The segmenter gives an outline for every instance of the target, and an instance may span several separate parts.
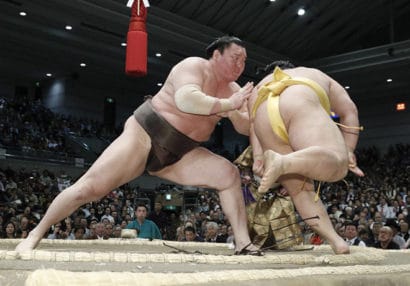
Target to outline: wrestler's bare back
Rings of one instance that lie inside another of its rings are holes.
[[[314,81],[320,85],[326,92],[328,95],[329,93],[329,86],[330,82],[332,79],[322,72],[316,69],[303,67],[299,67],[295,68],[289,69],[284,70],[285,73],[292,77],[301,77],[310,79]],[[257,87],[258,89],[263,85],[272,80],[272,74],[267,75],[263,80],[258,83]]]
[[[190,71],[189,78],[194,78],[194,82],[201,83],[201,90],[208,95],[220,98],[229,98],[239,87],[235,82],[225,82],[217,81],[208,61],[201,58],[188,58],[175,66],[161,89],[152,99],[152,103],[157,112],[161,114],[166,120],[178,130],[192,139],[200,142],[207,141],[221,117],[216,115],[198,115],[186,113],[179,110],[175,104],[174,95],[181,81],[181,77],[188,76],[183,69],[179,68],[179,65],[192,65],[194,72]],[[175,84],[177,80],[179,83]]]
[[[281,153],[288,153],[296,149],[300,149],[313,144],[324,144],[327,142],[332,142],[335,140],[330,138],[327,141],[327,136],[334,138],[338,138],[337,142],[342,141],[342,137],[335,126],[329,126],[326,113],[320,114],[324,116],[320,121],[318,117],[306,116],[302,116],[302,112],[307,112],[311,106],[306,104],[309,97],[312,99],[317,100],[315,93],[311,88],[301,85],[295,85],[287,88],[281,95],[281,99],[280,103],[281,109],[281,115],[293,143],[292,148],[271,131],[271,127],[266,113],[262,112],[263,119],[255,123],[255,130],[264,149],[274,149]],[[328,95],[331,103],[333,99],[340,95],[334,93],[331,86],[335,81],[319,70],[305,67],[299,67],[283,71],[291,77],[298,77],[311,79],[320,85]],[[270,74],[257,84],[257,90],[263,85],[272,80],[272,74]],[[320,140],[312,136],[317,128],[324,131],[320,136]],[[252,96],[251,102],[252,107],[258,94],[255,92]],[[266,101],[258,108],[266,110]],[[289,121],[292,117],[292,129],[289,130]],[[298,132],[291,132],[295,130]]]

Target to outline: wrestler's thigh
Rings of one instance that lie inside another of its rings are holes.
[[[131,117],[126,123],[122,134],[111,143],[94,163],[83,177],[79,181],[79,183],[86,183],[94,191],[103,195],[115,188],[129,181],[139,175],[144,171],[146,161],[150,148],[150,140],[148,136],[136,121]]]
[[[170,180],[178,184],[195,186],[206,187],[221,190],[228,188],[234,184],[235,180],[240,182],[239,173],[236,167],[226,159],[220,156],[215,154],[204,148],[198,147],[183,156],[181,160],[176,163],[165,168],[158,172],[152,173],[152,174],[165,179]]]
[[[280,101],[280,111],[288,132],[290,144],[293,150],[298,150],[306,148],[310,146],[322,146],[340,152],[346,152],[344,140],[340,131],[331,118],[321,106],[319,101],[315,95],[307,94],[294,95],[289,95],[281,96]]]

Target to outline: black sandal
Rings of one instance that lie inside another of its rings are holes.
[[[260,256],[264,256],[264,252],[258,249],[259,250],[248,250],[247,247],[248,247],[253,243],[251,242],[239,251],[235,251],[234,254],[235,255],[245,255]]]

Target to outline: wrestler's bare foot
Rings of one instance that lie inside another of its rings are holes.
[[[342,239],[335,241],[337,242],[331,243],[330,241],[330,246],[331,246],[335,254],[348,254],[350,253],[350,249],[348,244]]]
[[[42,237],[40,236],[35,236],[34,234],[30,233],[27,238],[20,242],[17,246],[15,250],[17,252],[22,252],[31,251],[35,249],[39,243]]]
[[[258,192],[262,194],[267,192],[277,180],[279,176],[283,174],[282,155],[279,154],[271,150],[266,150],[264,153],[264,170],[265,170],[258,189]]]

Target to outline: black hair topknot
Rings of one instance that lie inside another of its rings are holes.
[[[244,47],[243,41],[238,38],[233,36],[223,36],[219,38],[218,38],[209,45],[207,46],[206,51],[208,58],[211,58],[215,50],[219,50],[221,54],[222,54],[225,48],[229,47],[233,43],[238,45],[242,47]]]

